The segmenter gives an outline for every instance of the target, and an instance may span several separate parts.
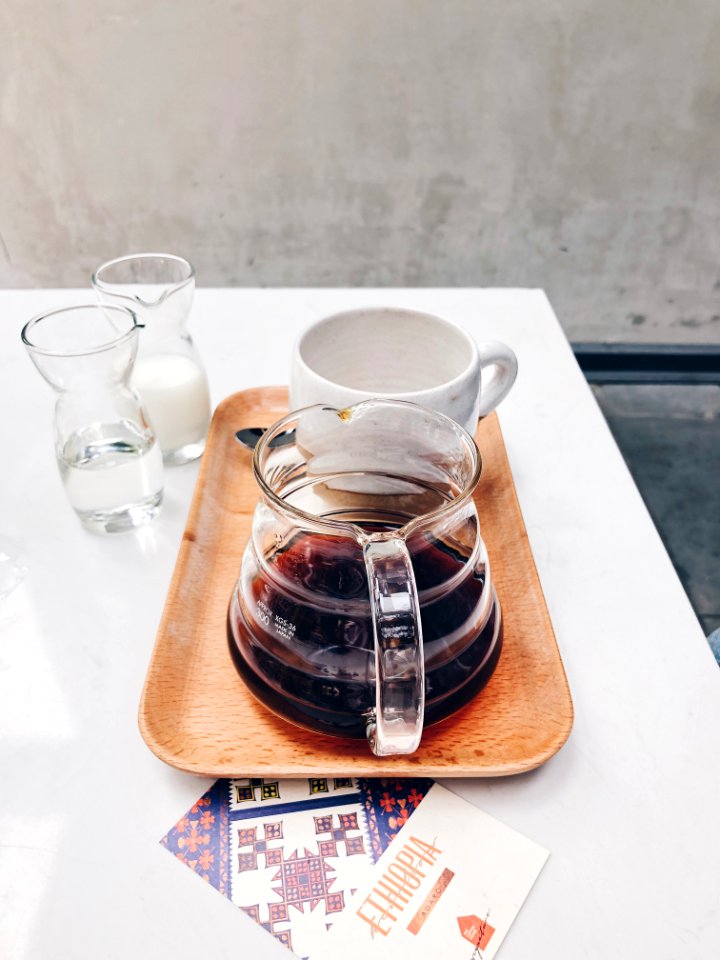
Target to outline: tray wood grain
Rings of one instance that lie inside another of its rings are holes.
[[[561,748],[572,730],[573,710],[568,685],[523,522],[497,418],[494,414],[481,421],[476,438],[483,457],[483,472],[475,497],[504,619],[504,647],[494,675],[478,696],[453,717],[425,730],[419,750],[411,756],[375,758],[363,741],[346,741],[307,731],[280,719],[255,700],[236,671],[227,645],[226,620],[228,603],[238,572],[258,495],[251,469],[251,455],[234,440],[235,430],[245,426],[268,426],[287,412],[287,390],[269,386],[232,394],[215,410],[205,452],[144,687],[139,712],[139,726],[146,744],[161,760],[182,770],[208,776],[243,776],[304,777],[312,775],[482,777],[516,774],[540,766]]]

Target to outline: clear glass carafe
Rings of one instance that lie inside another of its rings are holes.
[[[187,327],[194,294],[195,278],[194,267],[183,258],[167,254],[148,253],[122,257],[105,263],[92,277],[92,283],[101,302],[125,305],[137,314],[143,326],[132,382],[142,397],[162,449],[165,462],[174,465],[188,462],[202,455],[210,418],[210,395],[205,370]]]
[[[162,499],[163,471],[161,451],[140,401],[129,382],[138,344],[138,322],[133,312],[123,307],[87,305],[56,310],[31,319],[22,330],[22,339],[34,364],[57,394],[54,426],[57,461],[67,498],[86,527],[98,532],[121,532],[146,523],[158,513]]]
[[[254,451],[253,469],[261,494],[229,613],[230,644],[238,669],[255,695],[277,713],[298,724],[338,736],[366,737],[377,756],[415,751],[424,725],[441,720],[466,703],[487,682],[501,651],[501,618],[472,495],[480,476],[480,456],[472,438],[452,420],[420,406],[399,401],[368,400],[343,411],[318,405],[292,414],[267,430]]]

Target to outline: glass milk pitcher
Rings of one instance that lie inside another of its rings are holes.
[[[144,325],[132,382],[143,399],[162,449],[165,462],[174,465],[188,462],[202,455],[210,417],[210,400],[207,379],[202,362],[187,329],[187,323],[194,295],[195,277],[194,269],[188,261],[172,255],[150,253],[123,257],[104,263],[91,278],[99,301],[130,307]]]
[[[318,405],[291,414],[266,431],[255,449],[252,468],[261,493],[229,613],[230,646],[238,669],[253,693],[273,710],[292,722],[333,735],[366,738],[375,755],[408,754],[417,749],[424,725],[441,720],[465,704],[484,685],[494,669],[501,650],[501,617],[473,498],[481,468],[479,451],[469,434],[449,418],[409,402],[370,399],[344,410]]]

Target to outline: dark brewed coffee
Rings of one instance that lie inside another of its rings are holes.
[[[277,713],[304,726],[344,736],[365,737],[365,719],[375,704],[375,658],[366,569],[361,544],[351,537],[299,533],[260,565],[259,571],[245,587],[245,615],[234,593],[229,612],[229,637],[236,664],[251,690]],[[439,721],[463,705],[484,685],[494,668],[502,646],[499,608],[486,583],[485,564],[471,562],[471,556],[456,542],[444,542],[425,532],[407,538],[419,595],[426,670],[425,724]],[[364,523],[367,532],[388,528],[375,523]]]

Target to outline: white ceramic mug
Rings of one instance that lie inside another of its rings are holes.
[[[290,382],[290,409],[298,409],[315,403],[325,403],[340,409],[373,397],[412,401],[451,417],[473,435],[479,418],[492,411],[511,389],[517,375],[517,357],[509,347],[498,341],[477,343],[464,331],[453,323],[430,314],[395,308],[367,308],[338,313],[316,322],[304,332],[294,346]]]

